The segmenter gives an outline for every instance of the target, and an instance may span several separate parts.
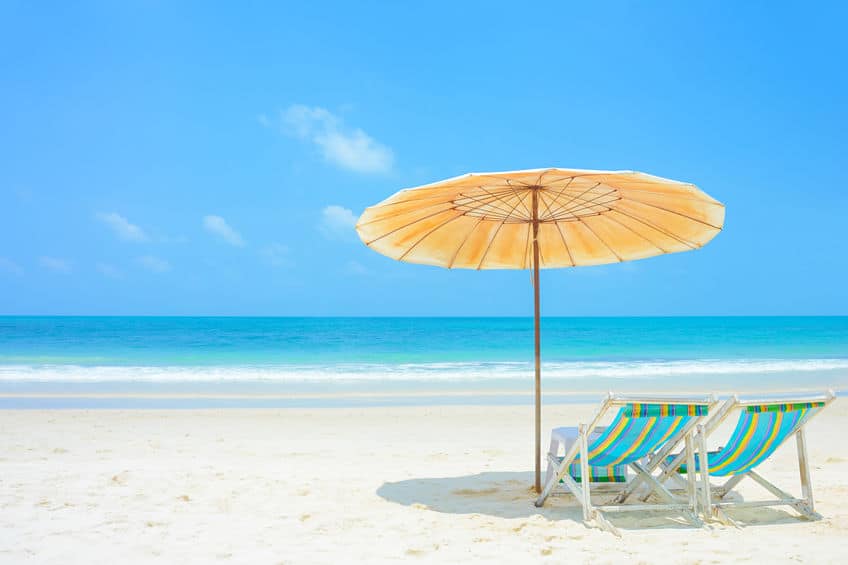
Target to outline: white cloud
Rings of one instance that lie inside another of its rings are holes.
[[[331,205],[326,207],[322,211],[322,217],[320,227],[321,231],[328,237],[344,237],[352,235],[357,219],[351,210],[337,205]]]
[[[59,273],[66,274],[71,272],[71,263],[64,259],[47,256],[41,256],[39,259],[39,264],[46,269]]]
[[[271,266],[280,267],[290,265],[291,263],[289,256],[289,249],[286,245],[278,243],[273,243],[260,250],[260,254]]]
[[[123,216],[114,212],[109,213],[98,213],[97,217],[111,228],[119,238],[129,241],[138,242],[145,242],[149,240],[149,237],[143,229],[136,225],[131,223]]]
[[[166,272],[170,270],[171,266],[169,262],[156,256],[146,255],[138,258],[137,260],[140,265],[146,269],[153,272],[160,273]]]
[[[293,105],[281,113],[281,119],[285,130],[304,140],[312,143],[318,147],[326,160],[347,169],[363,173],[384,173],[391,170],[394,157],[391,149],[375,140],[361,129],[345,127],[342,120],[324,108],[301,105]],[[259,116],[259,120],[264,126],[269,123],[267,116]]]
[[[0,257],[0,272],[5,272],[14,275],[19,276],[23,275],[23,268],[13,261],[9,259],[4,257]]]
[[[226,222],[222,217],[215,215],[208,215],[203,218],[203,224],[206,230],[220,237],[231,245],[240,247],[246,245],[241,235]]]
[[[95,266],[96,270],[101,274],[106,277],[111,278],[122,278],[123,275],[121,271],[112,265],[110,264],[98,262]]]

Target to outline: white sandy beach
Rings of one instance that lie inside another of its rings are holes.
[[[808,427],[808,437],[817,509],[825,518],[817,523],[796,519],[790,510],[760,509],[732,513],[745,524],[742,530],[715,524],[699,530],[668,514],[613,517],[623,532],[623,539],[581,524],[579,507],[566,497],[553,498],[544,509],[535,509],[530,488],[532,457],[531,407],[446,407],[250,410],[0,411],[0,563],[207,563],[331,563],[412,560],[455,563],[460,561],[519,562],[665,563],[786,562],[844,563],[848,555],[848,402],[839,399]],[[794,493],[799,491],[794,443],[785,446],[762,467],[763,474]],[[588,419],[594,405],[557,405],[544,408],[544,429]],[[758,495],[757,487],[743,483],[742,495]]]

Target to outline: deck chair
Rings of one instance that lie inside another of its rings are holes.
[[[702,525],[697,513],[695,476],[690,477],[685,497],[681,498],[674,495],[651,475],[639,461],[654,453],[670,442],[677,443],[683,438],[687,461],[694,465],[695,452],[692,440],[696,425],[708,415],[709,407],[715,402],[713,397],[673,399],[638,396],[622,396],[610,394],[604,401],[589,425],[581,424],[578,429],[578,440],[561,458],[550,455],[555,471],[549,477],[535,505],[540,508],[561,481],[582,505],[584,522],[594,521],[600,527],[620,536],[620,532],[605,517],[604,512],[659,510],[678,510],[695,525]],[[591,477],[590,467],[611,467],[624,464],[629,465],[660,499],[660,503],[633,505],[612,504],[594,505],[591,499],[591,482],[578,482],[572,477],[571,470],[575,462],[580,464],[580,477]],[[616,407],[620,408],[611,424],[598,436],[590,440],[590,436],[609,410]]]
[[[741,401],[735,396],[728,400],[705,426],[700,426],[694,440],[698,447],[698,457],[694,466],[685,460],[686,452],[665,458],[659,482],[669,480],[681,482],[679,476],[694,468],[701,476],[700,505],[706,519],[715,518],[729,525],[737,525],[723,510],[730,507],[759,507],[785,505],[793,508],[802,516],[812,520],[822,518],[815,510],[806,445],[805,428],[809,421],[834,400],[835,396],[831,390],[825,394],[812,397]],[[798,499],[762,477],[755,469],[794,435],[796,440],[802,496]],[[751,478],[776,498],[756,501],[734,501],[726,498],[744,478]],[[725,446],[719,450],[707,452],[706,440],[726,418],[734,412],[739,412],[736,426]],[[710,486],[710,476],[728,478],[721,486]]]

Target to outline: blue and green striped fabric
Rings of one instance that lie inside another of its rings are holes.
[[[708,406],[704,405],[682,405],[634,403],[628,404],[625,408],[625,415],[629,417],[672,416],[703,416],[708,414]]]
[[[804,423],[824,406],[824,402],[780,404],[766,404],[746,407],[741,413],[735,429],[724,448],[708,453],[709,474],[717,476],[726,476],[744,473],[752,469],[765,460],[788,438],[798,430]],[[679,472],[686,473],[686,465],[681,465]],[[700,464],[696,459],[696,470],[700,470]],[[669,462],[674,458],[670,457]]]
[[[619,465],[607,467],[589,467],[590,475],[592,483],[622,483],[627,482],[627,470],[626,465]],[[569,475],[578,483],[582,482],[580,463],[574,463],[569,466]],[[558,459],[562,461],[562,456]],[[564,481],[560,480],[561,484]]]
[[[592,483],[622,483],[627,481],[627,470],[626,465],[618,465],[607,467],[589,467],[590,475]],[[580,465],[579,463],[575,463],[570,466],[569,473],[577,483],[581,483],[582,479]]]
[[[588,464],[592,467],[613,467],[634,462],[659,449],[685,427],[688,422],[693,418],[707,415],[708,406],[703,405],[651,404],[633,403],[621,408],[613,421],[601,435],[588,445],[589,457]],[[579,462],[579,456],[574,462]]]

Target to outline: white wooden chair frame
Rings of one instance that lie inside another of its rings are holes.
[[[804,517],[813,520],[822,519],[821,515],[816,512],[811,482],[808,455],[806,445],[805,428],[818,413],[808,417],[794,433],[796,442],[802,497],[798,498],[777,487],[753,469],[729,477],[722,485],[714,487],[710,485],[706,440],[732,413],[750,406],[769,404],[796,404],[812,402],[824,402],[824,406],[818,411],[824,410],[835,398],[833,390],[821,395],[804,397],[756,399],[741,401],[735,395],[724,403],[706,425],[698,425],[698,430],[694,438],[698,450],[701,483],[699,504],[705,519],[709,520],[714,518],[728,525],[739,526],[724,512],[724,508],[766,507],[786,505],[791,507]],[[729,501],[725,498],[745,477],[749,477],[777,498],[773,499],[752,501]],[[677,472],[687,454],[685,450],[680,453],[668,464],[663,463],[665,457],[656,461],[663,471],[657,479],[661,484],[670,481],[681,483],[683,480]],[[696,475],[688,470],[694,469],[687,460],[687,475]],[[627,495],[633,494],[629,486]]]
[[[686,398],[659,397],[636,395],[615,395],[611,393],[604,400],[589,425],[581,424],[578,429],[578,441],[573,444],[561,461],[552,455],[547,455],[555,469],[535,503],[537,507],[543,506],[546,499],[562,481],[582,506],[584,524],[593,521],[600,527],[620,537],[620,531],[608,521],[604,513],[657,510],[680,510],[692,524],[699,526],[704,525],[698,517],[696,479],[694,474],[688,478],[685,498],[681,499],[675,495],[653,476],[651,472],[638,461],[629,464],[638,478],[649,486],[651,493],[656,493],[663,503],[621,505],[613,500],[606,504],[594,505],[591,499],[591,481],[584,481],[579,484],[570,476],[569,469],[576,456],[580,454],[581,477],[589,477],[588,439],[593,430],[601,421],[610,408],[621,407],[631,403],[684,405],[695,404],[711,406],[715,404],[714,396]],[[693,439],[695,427],[706,416],[693,416],[686,426],[666,443],[677,445],[682,440],[685,446],[683,454],[694,469],[695,445]]]

